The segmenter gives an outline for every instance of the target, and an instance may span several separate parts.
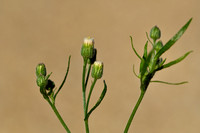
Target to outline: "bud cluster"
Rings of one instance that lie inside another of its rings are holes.
[[[153,27],[150,31],[150,38],[153,39],[153,42],[147,37],[148,40],[145,45],[144,49],[144,53],[142,57],[139,56],[133,45],[132,38],[131,36],[131,41],[132,47],[135,53],[140,59],[141,61],[140,66],[140,70],[139,75],[136,75],[140,78],[141,82],[141,90],[145,92],[151,80],[156,72],[169,67],[180,62],[181,61],[191,53],[193,51],[190,51],[186,53],[182,56],[177,59],[165,64],[166,59],[163,60],[161,57],[162,54],[167,51],[170,47],[174,45],[174,44],[183,34],[189,25],[192,20],[192,18],[173,36],[164,46],[161,40],[157,40],[161,38],[161,32],[159,28],[156,26]],[[147,51],[147,47],[149,41],[151,43],[153,47],[151,51],[149,52]]]
[[[53,89],[55,86],[54,82],[52,80],[48,79],[50,75],[50,74],[46,76],[46,68],[44,64],[42,63],[41,63],[37,65],[36,70],[36,74],[37,78],[36,80],[37,84],[40,88],[40,92],[43,94],[44,98],[48,98],[48,96],[52,94],[53,90]]]
[[[155,58],[156,54],[160,51],[161,48],[162,50],[163,44],[161,40],[157,41],[159,38],[160,40],[161,34],[161,33],[160,29],[156,26],[154,26],[150,31],[150,38],[154,39],[153,40],[153,47],[151,51],[148,56],[149,56],[150,60],[148,64],[148,70],[152,72],[156,70],[155,69],[159,67],[163,60],[162,58],[158,58],[158,59]]]

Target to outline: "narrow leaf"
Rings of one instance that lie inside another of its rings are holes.
[[[148,55],[147,51],[148,41],[147,41],[144,47],[144,49],[143,58],[141,59],[140,68],[140,74],[142,71],[146,71],[147,67],[147,59]]]
[[[172,83],[163,81],[154,80],[150,82],[161,83],[162,83],[170,85],[179,85],[184,84],[189,82],[185,81],[176,83]]]
[[[70,64],[71,54],[68,59],[68,64],[66,73],[62,83],[61,84],[54,96],[54,99],[56,99],[56,97],[59,92],[63,86],[65,82],[69,71]]]
[[[94,106],[87,114],[85,117],[85,120],[88,119],[88,118],[93,111],[98,107],[104,98],[105,95],[107,91],[107,86],[105,82],[105,80],[103,81],[104,83],[104,88],[98,100]]]
[[[52,72],[46,76],[45,79],[47,81],[51,75],[52,73]]]
[[[147,41],[144,48],[144,52],[143,56],[146,60],[147,57],[147,53],[148,55],[147,51],[148,41]]]
[[[166,58],[158,65],[161,66],[165,63],[166,59]]]
[[[162,50],[161,48],[156,55],[156,59],[157,59],[165,52],[180,38],[184,33],[188,27],[192,20],[192,18],[177,32],[163,47],[162,46]]]
[[[182,56],[177,59],[166,64],[162,66],[162,69],[167,68],[180,62],[186,58],[192,51],[190,51],[188,52]]]
[[[133,72],[134,74],[137,78],[141,78],[136,74],[134,64],[133,66]]]
[[[154,46],[149,37],[147,32],[146,31],[146,36],[148,40],[152,45],[154,48]]]
[[[140,60],[142,60],[142,59],[135,49],[133,45],[133,41],[131,36],[130,36],[132,48],[133,50]]]

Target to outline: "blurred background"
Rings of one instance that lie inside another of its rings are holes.
[[[139,0],[87,0],[83,1],[77,0],[70,1],[66,0],[0,0],[0,59],[1,63],[0,68],[0,133],[64,133],[65,131],[48,104],[43,98],[36,83],[35,68],[38,63],[42,62],[46,64],[48,73],[53,72],[51,79],[59,86],[63,79],[67,68],[68,56],[72,55],[70,69],[67,81],[56,100],[56,104],[59,111],[65,121],[73,133],[84,133],[83,110],[81,83],[82,67],[83,63],[80,51],[84,37],[90,36],[95,39],[95,47],[98,51],[96,59],[104,62],[104,74],[102,79],[98,81],[93,93],[91,105],[95,104],[103,88],[103,79],[105,79],[108,87],[108,91],[102,103],[93,113],[90,117],[89,121],[91,133],[122,133],[131,112],[140,94],[140,85],[139,80],[133,75],[133,63],[137,72],[139,68],[139,60],[133,52],[131,48],[129,35],[133,36],[134,45],[140,55],[143,53],[143,48],[147,39],[145,33],[149,31],[156,24],[161,30],[161,40],[165,43],[193,16],[193,21],[186,32],[174,46],[161,57],[167,58],[167,62],[177,58],[189,51],[194,50],[184,61],[174,66],[159,72],[155,75],[154,80],[161,80],[171,82],[189,81],[189,83],[184,85],[176,86],[154,83],[150,85],[133,122],[130,128],[130,133],[199,133],[200,113],[200,96],[199,77],[200,71],[199,66],[200,48],[199,44],[200,38],[200,18],[199,14],[200,10],[200,0]]]

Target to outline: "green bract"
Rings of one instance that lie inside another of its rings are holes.
[[[44,88],[46,86],[47,82],[44,75],[39,75],[41,76],[38,76],[36,81],[38,86]]]
[[[36,76],[39,77],[41,75],[46,76],[46,69],[45,64],[41,63],[37,65],[36,70]]]

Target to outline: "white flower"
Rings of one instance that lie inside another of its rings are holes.
[[[84,44],[87,45],[94,45],[94,38],[89,37],[85,37],[87,38],[84,38]]]

